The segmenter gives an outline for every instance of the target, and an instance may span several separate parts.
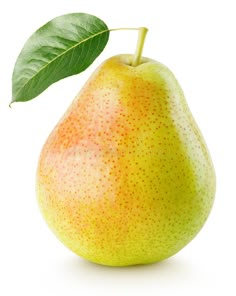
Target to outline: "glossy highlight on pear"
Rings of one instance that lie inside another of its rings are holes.
[[[157,262],[174,255],[193,239],[203,226],[212,208],[215,191],[215,173],[209,153],[201,133],[189,109],[180,86],[171,71],[159,62],[143,57],[138,66],[132,66],[132,55],[119,55],[106,60],[92,75],[49,136],[42,150],[37,171],[37,195],[40,208],[45,220],[56,235],[69,249],[90,261],[105,265],[116,266],[124,266]]]

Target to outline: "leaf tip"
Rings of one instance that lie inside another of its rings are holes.
[[[12,99],[8,106],[8,107],[12,109],[12,105],[15,101],[16,100]]]

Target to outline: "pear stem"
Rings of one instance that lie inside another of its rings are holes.
[[[149,30],[145,27],[140,27],[139,30],[138,39],[136,49],[133,60],[131,65],[135,67],[139,65],[141,60],[142,54],[143,49],[146,35],[148,31]]]

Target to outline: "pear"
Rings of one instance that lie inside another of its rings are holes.
[[[92,262],[112,266],[122,266],[153,263],[174,255],[193,239],[203,226],[211,210],[215,192],[215,175],[213,165],[206,144],[185,100],[183,92],[175,77],[167,67],[156,61],[142,57],[138,66],[132,66],[132,55],[125,54],[112,57],[104,62],[92,75],[49,136],[42,150],[37,171],[37,195],[40,208],[49,226],[60,240],[72,251]]]

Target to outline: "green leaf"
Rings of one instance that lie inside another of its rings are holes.
[[[52,84],[59,80],[69,76],[77,74],[85,70],[96,58],[103,50],[107,43],[109,36],[109,29],[103,21],[92,15],[81,13],[72,13],[55,18],[36,31],[28,40],[24,46],[15,64],[12,80],[12,102],[27,101],[32,99],[37,96]]]

